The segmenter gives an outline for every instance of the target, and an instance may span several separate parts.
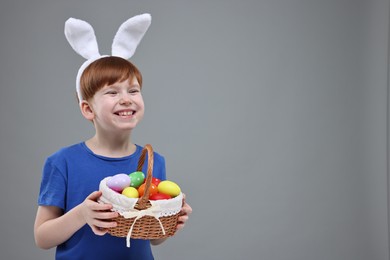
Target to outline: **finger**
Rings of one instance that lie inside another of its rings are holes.
[[[100,203],[93,201],[87,201],[87,205],[90,210],[99,211],[106,211],[111,210],[113,206],[110,204]]]
[[[188,216],[186,215],[181,215],[183,216],[179,216],[178,221],[178,223],[183,223],[187,222],[188,218]]]
[[[186,196],[183,192],[182,205],[183,207],[186,203]]]
[[[108,230],[108,229],[101,228],[94,226],[90,226],[94,234],[97,235],[102,236],[106,234]]]
[[[107,220],[109,219],[113,219],[117,217],[118,217],[119,214],[116,212],[96,212],[98,213],[94,214],[94,218],[99,219]]]
[[[100,229],[106,229],[113,228],[117,226],[117,222],[113,221],[107,221],[95,219],[94,223],[93,221],[93,226],[94,226]]]
[[[94,203],[94,207],[95,207],[97,211],[108,211],[112,209],[113,209],[113,208],[112,204],[104,203],[97,203],[97,201],[95,205]]]
[[[184,228],[185,224],[183,223],[178,223],[178,225],[176,227],[176,231],[178,231]]]
[[[102,194],[102,192],[100,191],[95,191],[91,193],[87,198],[87,199],[95,201],[97,201],[97,200]]]
[[[180,214],[183,215],[188,215],[192,213],[192,208],[187,204],[185,204],[181,209]]]

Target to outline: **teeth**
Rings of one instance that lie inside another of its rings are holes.
[[[129,116],[133,114],[133,112],[131,111],[123,111],[118,113],[120,114],[118,115],[123,116]]]

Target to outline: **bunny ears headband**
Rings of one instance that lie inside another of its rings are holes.
[[[80,89],[80,79],[83,72],[88,65],[100,58],[110,56],[108,55],[100,55],[94,31],[91,25],[88,23],[79,19],[69,18],[65,23],[65,34],[66,38],[76,53],[87,59],[79,69],[76,80],[76,89],[80,104],[82,100]],[[151,24],[151,18],[150,14],[142,14],[133,17],[124,22],[119,28],[113,40],[111,55],[127,59],[132,57],[138,45]]]

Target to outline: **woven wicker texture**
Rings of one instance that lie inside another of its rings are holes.
[[[171,236],[175,234],[179,213],[171,216],[164,216],[159,218],[160,222],[155,218],[151,216],[143,216],[134,222],[136,218],[125,218],[121,215],[113,220],[117,221],[117,226],[108,230],[108,233],[117,237],[125,237],[127,236],[132,225],[134,224],[131,234],[131,238],[136,239],[157,239]],[[147,154],[147,174],[145,183],[145,191],[142,197],[138,199],[137,203],[134,208],[140,210],[140,211],[145,210],[151,206],[149,199],[149,190],[151,185],[153,174],[153,150],[151,144],[146,144],[143,149],[140,158],[138,162],[137,171],[142,171],[143,166],[146,159],[146,152]],[[164,229],[165,235],[161,227],[160,221]]]

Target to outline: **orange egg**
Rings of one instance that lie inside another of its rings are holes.
[[[158,189],[156,185],[152,183],[151,183],[149,191],[149,198],[153,195],[157,193],[158,193]],[[145,189],[146,183],[143,183],[138,189],[139,197],[142,197],[145,191]]]

